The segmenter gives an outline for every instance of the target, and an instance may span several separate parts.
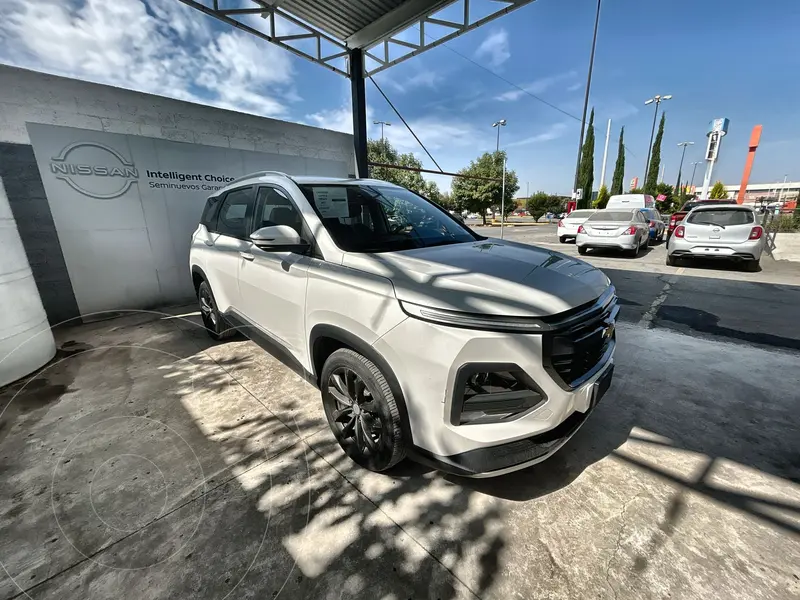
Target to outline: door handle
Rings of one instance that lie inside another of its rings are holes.
[[[249,261],[253,261],[255,257],[253,254],[246,252],[239,252],[240,256],[244,259]]]

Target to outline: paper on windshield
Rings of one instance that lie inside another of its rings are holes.
[[[314,187],[313,190],[315,204],[322,218],[347,218],[349,214],[347,191],[346,187]]]

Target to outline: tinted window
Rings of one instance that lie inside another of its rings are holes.
[[[367,185],[341,185],[337,186],[305,185],[301,189],[319,216],[338,247],[346,251],[363,252],[384,252],[475,241],[482,238],[457,221],[446,211],[411,191],[402,188]]]
[[[200,222],[203,225],[210,231],[216,231],[217,220],[216,215],[219,204],[219,197],[210,197],[207,201]]]
[[[247,238],[247,227],[248,219],[252,213],[253,209],[253,188],[250,187],[232,191],[227,194],[220,208],[218,219],[217,228],[218,233],[242,239]]]
[[[279,225],[287,225],[296,231],[298,235],[302,235],[302,218],[298,210],[283,191],[273,187],[259,187],[258,200],[259,213],[254,222],[253,231],[263,227]]]
[[[688,223],[699,224],[728,226],[733,225],[746,225],[754,222],[754,217],[752,212],[748,210],[734,209],[711,209],[693,212],[686,220]]]
[[[689,211],[698,206],[706,205],[721,204],[727,204],[731,201],[709,200],[700,200],[698,201],[692,201],[688,202],[682,207],[681,211]]]
[[[588,218],[586,222],[615,221],[628,222],[634,219],[632,211],[624,211],[602,210],[595,213]]]

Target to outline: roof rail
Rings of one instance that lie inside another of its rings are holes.
[[[256,177],[260,177],[270,175],[278,175],[288,177],[287,173],[276,171],[260,171],[251,173],[235,179],[226,185],[232,185],[242,181]]]

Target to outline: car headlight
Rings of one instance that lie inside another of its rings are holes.
[[[461,312],[423,306],[406,302],[400,301],[401,308],[407,315],[421,320],[444,325],[486,331],[517,333],[540,333],[550,330],[551,326],[539,319],[524,317],[508,317],[500,315],[487,315]]]

